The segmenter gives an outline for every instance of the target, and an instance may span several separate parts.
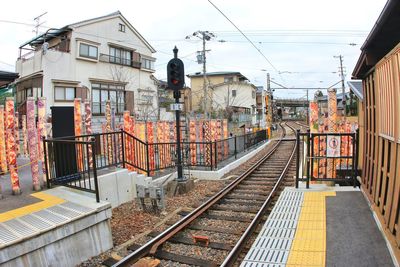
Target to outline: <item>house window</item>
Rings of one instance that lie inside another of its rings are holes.
[[[125,25],[120,23],[119,26],[119,31],[121,32],[125,32]]]
[[[76,88],[74,87],[68,87],[60,86],[56,86],[55,89],[54,100],[57,101],[73,101],[76,95]]]
[[[224,82],[227,83],[233,82],[233,77],[224,77]]]
[[[256,93],[253,89],[252,93],[252,97],[253,99],[256,98]]]
[[[154,70],[154,61],[146,58],[142,58],[141,61],[142,65],[142,69],[143,68],[151,70]]]
[[[236,97],[236,89],[233,89],[232,92],[232,97]]]
[[[89,45],[84,43],[80,43],[80,45],[79,56],[84,57],[90,58],[93,59],[97,59],[98,55],[98,48],[95,46]]]
[[[122,114],[125,108],[125,89],[123,85],[92,83],[92,109],[94,114],[105,114],[106,102],[109,99],[111,103],[111,108],[115,110],[116,114]]]
[[[110,47],[109,52],[110,56],[110,60],[108,60],[112,63],[120,64],[130,66],[132,65],[132,51],[127,50],[120,48]]]

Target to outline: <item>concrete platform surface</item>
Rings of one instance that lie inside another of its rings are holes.
[[[320,184],[313,184],[310,189],[303,189],[285,188],[259,234],[242,263],[240,267],[283,266],[332,266],[337,267],[346,266],[395,266],[394,259],[391,255],[385,239],[376,222],[365,198],[357,188],[349,187],[330,187]]]

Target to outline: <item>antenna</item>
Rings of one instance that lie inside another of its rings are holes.
[[[33,32],[35,32],[35,33],[37,37],[39,30],[38,32],[39,27],[45,22],[40,23],[40,18],[48,13],[46,12],[45,12],[40,15],[34,18],[35,24]]]

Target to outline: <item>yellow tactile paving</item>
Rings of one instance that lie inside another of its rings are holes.
[[[335,196],[336,192],[305,192],[304,197],[294,239],[291,248],[288,260],[287,265],[291,267],[298,266],[318,266],[325,267],[326,242],[326,211],[325,198],[328,196]]]
[[[0,213],[0,222],[8,221],[9,220],[22,216],[53,206],[65,202],[65,200],[45,193],[43,192],[39,192],[31,194],[31,196],[41,199],[42,201],[32,204],[19,208],[2,213]]]

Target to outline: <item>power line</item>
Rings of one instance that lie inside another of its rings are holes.
[[[212,5],[235,27],[252,45],[262,56],[273,68],[276,72],[280,72],[278,70],[272,63],[261,51],[240,29],[219,9],[212,1],[208,0],[208,2]]]

